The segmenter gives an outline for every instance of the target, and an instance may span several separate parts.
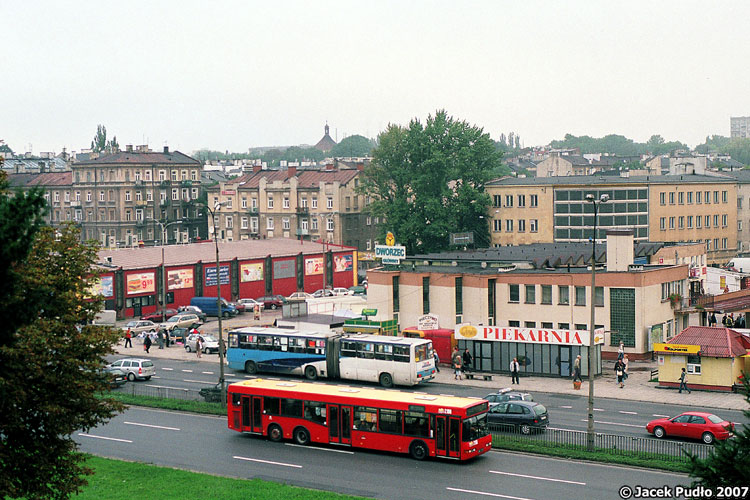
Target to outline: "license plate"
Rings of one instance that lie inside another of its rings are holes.
[[[546,420],[547,418],[547,416],[542,416],[541,418],[542,420]]]

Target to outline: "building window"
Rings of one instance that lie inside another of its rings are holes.
[[[508,326],[511,327],[520,327],[520,321],[514,320],[509,320],[508,322]]]
[[[722,203],[727,203],[728,201],[728,193],[725,189],[725,191],[722,191]]]
[[[274,202],[273,197],[269,195],[267,199],[267,208],[269,209],[273,209],[274,207]]]
[[[248,217],[241,217],[241,229],[248,229]]]
[[[172,191],[172,200],[179,200],[179,189],[173,188]]]
[[[160,181],[165,181],[166,179],[166,174],[165,170],[160,170],[158,173],[159,182]]]
[[[569,296],[569,285],[559,285],[558,288],[558,304],[563,305],[570,305]]]
[[[678,204],[683,205],[684,203],[684,192],[679,192],[678,195]]]
[[[575,306],[586,306],[586,287],[576,286],[575,289]]]
[[[743,202],[743,198],[742,196],[738,196],[737,199],[737,207],[738,209],[742,209]]]
[[[722,217],[722,227],[727,227],[728,223],[728,216],[725,214],[723,214]]]
[[[195,170],[191,170],[190,172],[191,180],[196,181],[197,179],[197,171]]]
[[[511,195],[506,195],[505,198],[505,207],[508,208],[512,208],[513,206],[513,196]]]
[[[728,243],[728,239],[726,238],[722,238],[722,249],[727,249]]]
[[[675,217],[669,217],[669,229],[674,229],[675,227]]]
[[[702,192],[698,191],[696,193],[696,204],[701,204],[702,202]]]
[[[463,314],[463,293],[462,278],[458,277],[454,279],[455,301],[455,314],[458,315]]]
[[[518,222],[518,232],[525,232],[525,222],[527,222],[523,219],[519,219]]]
[[[273,230],[274,228],[274,219],[271,217],[269,217],[265,220],[267,221],[267,225],[266,229],[269,230]]]
[[[512,232],[513,230],[513,221],[512,219],[508,219],[504,222],[506,222],[506,232]]]
[[[250,232],[253,233],[258,233],[259,225],[259,221],[258,217],[251,217],[250,220]]]
[[[329,210],[333,209],[333,198],[331,197],[327,197],[326,206]]]
[[[302,218],[300,221],[300,229],[304,230],[308,230],[308,219],[306,218]]]
[[[327,218],[326,221],[327,227],[327,231],[330,232],[334,231],[334,219],[332,218]]]
[[[515,303],[519,303],[520,301],[520,286],[517,284],[509,284],[509,302]]]
[[[702,218],[699,214],[699,216],[696,216],[695,220],[696,224],[696,228],[700,229],[702,226]]]
[[[242,199],[241,197],[241,208],[243,209],[247,209],[247,198],[243,197]]]
[[[693,216],[687,216],[687,228],[690,229],[693,227]]]
[[[251,198],[251,209],[256,210],[258,206],[257,199],[258,198]]]
[[[313,231],[317,231],[318,229],[318,221],[317,217],[313,217],[311,220],[311,228]]]
[[[525,195],[518,195],[518,207],[525,207]]]
[[[669,195],[669,204],[674,206],[675,202],[674,192],[670,192]]]
[[[284,217],[283,219],[282,217],[282,224],[283,230],[290,230],[290,220],[288,217]]]
[[[493,232],[501,232],[502,228],[502,220],[498,219],[494,219],[496,220],[493,220]]]
[[[664,205],[666,204],[665,200],[666,198],[666,194],[663,192],[661,192],[660,195],[660,205]]]
[[[290,201],[288,197],[284,197],[283,200],[283,208],[286,209],[290,208]]]
[[[742,231],[742,221],[740,220],[738,220],[738,231]]]
[[[604,288],[602,287],[597,286],[596,288],[595,286],[595,306],[603,307],[604,305]]]
[[[225,217],[225,220],[226,228],[233,228],[233,216],[229,216],[229,215]]]
[[[692,204],[693,202],[693,192],[687,192],[687,204]]]
[[[661,217],[660,220],[660,230],[666,230],[666,219],[665,217]]]
[[[532,207],[533,208],[538,206],[538,195],[537,195],[534,194],[529,196],[530,200],[530,207]]]
[[[706,204],[710,204],[710,191],[705,191],[704,194],[704,203]]]
[[[678,227],[679,229],[683,229],[684,227],[684,216],[679,216],[678,219]]]
[[[366,250],[369,251],[372,249],[372,245],[371,240],[368,239],[366,242]]]
[[[536,219],[531,219],[530,222],[530,231],[531,233],[535,233],[538,232],[538,220]]]
[[[399,276],[392,276],[392,294],[393,308],[393,312],[396,313],[400,311],[399,292]]]
[[[719,202],[719,192],[718,190],[713,192],[713,202],[714,204],[718,204]]]
[[[544,304],[552,304],[552,286],[550,285],[541,285],[542,292],[541,303]]]
[[[525,285],[525,303],[529,304],[533,304],[536,302],[535,295],[535,289],[536,289],[535,285]]]
[[[318,202],[317,197],[313,197],[312,200],[312,209],[317,209],[318,207]]]
[[[422,277],[422,288],[423,310],[423,314],[428,314],[430,311],[429,294],[430,290],[429,285],[430,285],[430,281],[429,277]]]
[[[687,373],[692,374],[701,375],[701,357],[697,355],[687,355],[687,367],[686,369]]]
[[[712,249],[712,243],[710,239],[706,239],[705,242],[707,251],[711,251]]]
[[[178,171],[176,170],[171,170],[171,180],[176,182],[178,179]]]
[[[719,250],[719,240],[720,239],[716,238],[714,240],[714,248],[715,250]]]
[[[503,205],[501,205],[502,196],[500,195],[493,195],[493,207],[498,208],[499,208]]]
[[[100,191],[99,194],[99,200],[100,202],[104,202],[105,200],[105,193],[104,191]],[[59,201],[59,193],[57,192],[55,192],[55,200],[56,202]]]

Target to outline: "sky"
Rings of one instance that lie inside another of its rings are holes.
[[[374,138],[390,124],[406,125],[443,109],[455,118],[483,128],[494,140],[512,131],[519,135],[524,146],[544,145],[567,134],[601,137],[614,132],[643,143],[653,134],[695,146],[711,134],[728,136],[730,116],[750,116],[750,37],[748,33],[750,2],[744,1],[488,1],[325,1],[68,1],[0,0],[0,137],[17,153],[87,149],[100,123],[122,146],[145,144],[156,150],[165,146],[188,153],[202,148],[243,153],[252,147],[317,143],[327,122],[334,140],[357,134]]]

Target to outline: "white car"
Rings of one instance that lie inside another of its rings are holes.
[[[130,328],[131,335],[136,336],[140,334],[145,332],[150,333],[154,333],[157,331],[158,325],[152,321],[146,320],[134,320],[129,322],[122,328],[123,332],[127,332]]]
[[[240,299],[236,302],[245,306],[245,310],[250,312],[254,309],[255,305],[260,305],[260,309],[263,310],[264,306],[263,302],[260,302],[254,299],[250,298],[243,298],[245,299]]]
[[[306,300],[308,299],[313,298],[313,295],[305,292],[301,292],[299,291],[291,294],[288,298],[290,300]]]
[[[312,294],[314,298],[329,297],[335,295],[331,289],[319,289]]]
[[[107,367],[112,368],[118,368],[127,374],[128,380],[132,382],[137,379],[149,380],[156,373],[154,365],[152,361],[148,359],[136,358],[126,358],[115,361]]]
[[[185,343],[185,348],[187,352],[193,352],[197,350],[196,345],[198,337],[202,337],[204,341],[202,352],[207,354],[210,353],[218,353],[219,348],[219,344],[217,339],[211,335],[199,334],[190,334]]]
[[[339,296],[352,295],[353,291],[346,288],[336,287],[338,288],[333,288],[332,291],[334,296]]]

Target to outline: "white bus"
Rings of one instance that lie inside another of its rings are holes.
[[[412,386],[433,379],[436,372],[431,341],[423,338],[412,338],[359,334],[341,334],[330,332],[304,332],[274,328],[259,328],[247,327],[230,331],[227,359],[230,368],[253,374],[260,372],[271,372],[302,375],[312,380],[322,377],[373,382],[377,382],[386,388],[395,385]]]

